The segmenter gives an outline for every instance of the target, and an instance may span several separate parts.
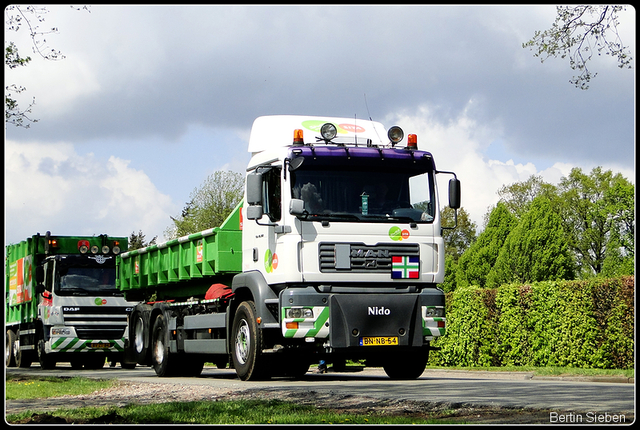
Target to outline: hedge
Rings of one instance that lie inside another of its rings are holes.
[[[432,352],[429,364],[433,365],[478,367],[511,365],[522,366],[555,366],[612,369],[631,369],[634,365],[634,276],[628,276],[612,279],[594,279],[583,281],[548,281],[525,285],[504,285],[496,289],[485,289],[477,287],[460,287],[447,295],[447,333],[432,343],[442,350]]]

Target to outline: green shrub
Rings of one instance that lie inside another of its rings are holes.
[[[634,276],[629,276],[611,279],[593,279],[586,281],[546,281],[527,285],[507,284],[495,289],[484,289],[476,287],[461,287],[447,295],[447,335],[433,344],[442,350],[433,354],[429,364],[451,366],[534,366],[539,367],[554,366],[611,369],[631,369],[634,365]]]

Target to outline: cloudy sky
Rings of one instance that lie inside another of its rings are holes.
[[[38,232],[62,235],[108,234],[127,236],[135,230],[164,241],[163,233],[185,205],[191,192],[216,170],[243,172],[249,156],[246,150],[252,121],[261,115],[292,114],[369,118],[417,134],[420,149],[432,151],[439,169],[456,171],[463,187],[462,205],[480,227],[487,208],[496,203],[499,187],[526,179],[535,174],[554,184],[576,166],[588,173],[597,165],[635,179],[635,70],[620,70],[610,57],[596,58],[590,68],[599,73],[585,92],[568,83],[573,74],[566,60],[550,59],[543,63],[522,45],[538,30],[549,29],[556,15],[555,6],[95,6],[78,11],[66,6],[49,6],[40,30],[57,27],[59,32],[45,36],[47,47],[62,51],[66,59],[50,62],[32,54],[27,29],[5,33],[5,40],[15,41],[22,53],[34,59],[28,66],[5,71],[5,85],[15,83],[28,88],[19,99],[24,107],[35,96],[32,117],[40,120],[28,129],[5,126],[5,243],[15,243]],[[635,59],[635,10],[630,6],[620,17],[619,33]]]

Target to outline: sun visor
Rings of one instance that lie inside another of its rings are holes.
[[[303,130],[304,144],[314,144],[318,142],[321,127],[326,123],[333,123],[337,129],[336,143],[348,141],[353,143],[357,141],[359,145],[366,145],[367,140],[371,140],[372,145],[384,145],[388,143],[387,132],[383,125],[379,122],[349,118],[285,115],[260,116],[253,122],[248,149],[251,154],[274,148],[290,146],[293,142],[295,130]]]

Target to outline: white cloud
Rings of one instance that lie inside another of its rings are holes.
[[[83,235],[106,234],[127,236],[133,231],[142,230],[148,238],[161,234],[170,223],[169,215],[178,211],[169,196],[160,193],[144,172],[128,167],[129,162],[112,156],[107,160],[96,159],[92,154],[82,156],[77,153],[72,145],[65,143],[45,144],[5,141],[5,235],[7,244],[18,242],[37,233],[43,233],[48,230],[57,235]]]
[[[558,163],[540,172],[533,163],[515,163],[511,158],[506,161],[486,158],[485,152],[492,142],[502,138],[502,127],[498,124],[488,125],[480,124],[468,115],[476,102],[472,100],[458,117],[446,123],[439,122],[434,112],[438,109],[424,104],[416,112],[403,114],[386,118],[387,124],[397,123],[404,129],[405,134],[414,133],[418,135],[418,147],[433,154],[437,169],[455,172],[462,185],[462,206],[481,230],[483,223],[483,218],[488,209],[497,203],[499,198],[497,192],[502,186],[527,180],[531,175],[541,175],[545,181],[556,184],[562,176],[566,176],[574,166],[564,163]],[[450,178],[446,177],[439,181],[441,203],[446,206],[446,182]]]

